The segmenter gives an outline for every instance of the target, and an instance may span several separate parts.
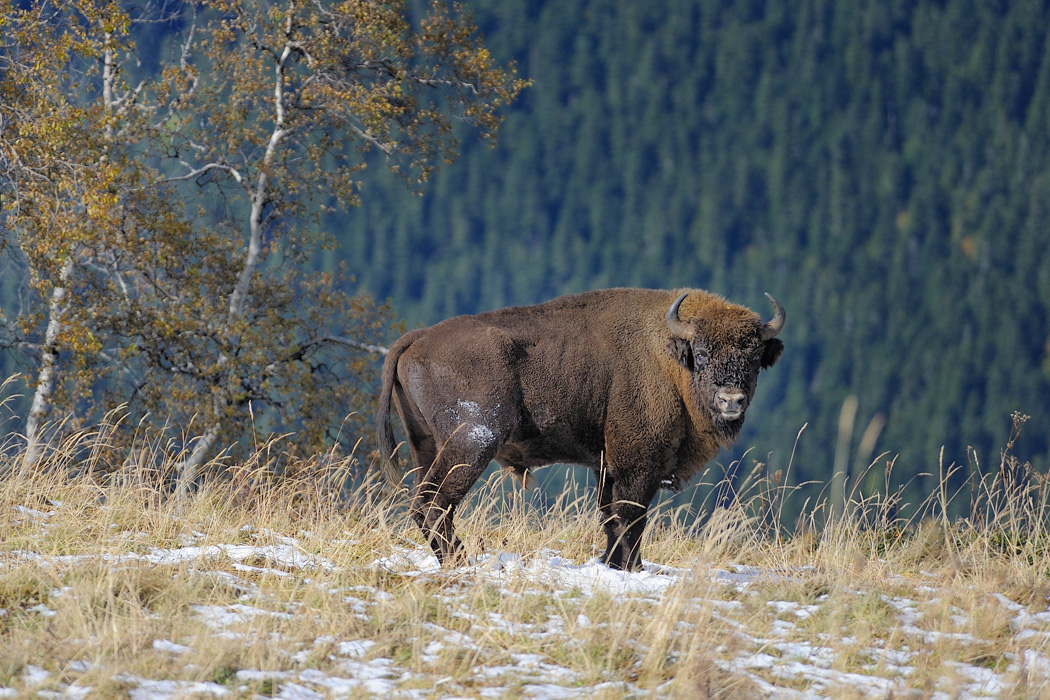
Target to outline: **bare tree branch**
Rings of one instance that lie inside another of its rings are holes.
[[[352,348],[366,352],[379,355],[388,355],[389,349],[384,346],[360,342],[340,336],[330,335],[326,335],[318,338],[316,342],[321,342],[340,345]]]
[[[183,175],[164,178],[159,181],[162,183],[173,183],[177,182],[195,180],[213,170],[220,170],[231,175],[238,184],[243,184],[243,179],[241,173],[235,168],[228,165],[217,163],[209,163],[203,166],[195,168]],[[187,162],[181,161],[186,167],[191,167]]]

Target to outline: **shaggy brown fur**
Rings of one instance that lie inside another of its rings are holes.
[[[611,289],[561,297],[542,304],[453,318],[405,335],[392,346],[385,362],[377,421],[381,459],[388,478],[396,483],[404,478],[396,456],[389,409],[392,398],[404,424],[415,469],[411,512],[441,562],[449,561],[461,548],[453,527],[453,511],[492,460],[517,473],[552,463],[580,464],[595,470],[608,545],[603,561],[615,568],[636,569],[640,564],[638,544],[645,525],[647,507],[661,485],[679,488],[738,436],[761,369],[776,363],[784,344],[774,337],[784,322],[782,308],[773,300],[778,315],[767,325],[756,313],[702,290]],[[676,299],[687,293],[675,314]]]

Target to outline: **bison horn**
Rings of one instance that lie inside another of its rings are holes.
[[[695,332],[694,327],[681,321],[678,314],[679,308],[684,299],[688,296],[688,293],[682,293],[674,302],[668,310],[666,318],[668,326],[674,336],[682,339],[691,340]]]
[[[767,292],[765,295],[770,301],[775,309],[775,313],[773,318],[763,326],[762,333],[762,338],[764,341],[769,340],[777,336],[783,328],[786,316],[783,305],[774,297]]]

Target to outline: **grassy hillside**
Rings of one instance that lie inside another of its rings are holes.
[[[701,697],[1050,697],[1047,483],[1021,489],[999,477],[982,482],[968,520],[941,521],[942,494],[932,494],[923,521],[897,521],[884,503],[855,501],[829,527],[779,535],[776,483],[756,483],[737,505],[717,512],[699,532],[666,516],[647,535],[645,571],[623,574],[597,564],[599,523],[587,488],[567,493],[544,509],[500,496],[504,485],[490,481],[461,512],[461,531],[473,564],[441,571],[405,517],[402,497],[385,497],[369,485],[348,496],[333,488],[355,463],[298,462],[282,479],[269,474],[269,458],[281,444],[262,445],[251,461],[230,467],[231,479],[206,485],[183,504],[171,501],[160,446],[144,434],[129,451],[109,448],[103,430],[72,437],[57,447],[46,473],[26,474],[10,445],[0,455],[0,697],[393,697],[542,698]],[[817,503],[810,524],[823,520]]]

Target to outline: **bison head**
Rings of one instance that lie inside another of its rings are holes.
[[[783,342],[775,337],[784,326],[785,312],[779,301],[766,293],[775,310],[773,318],[767,323],[747,309],[729,304],[712,295],[702,312],[688,322],[679,319],[679,307],[688,294],[682,294],[671,304],[666,317],[671,336],[667,347],[671,356],[690,372],[699,403],[709,414],[718,432],[726,439],[734,440],[742,427],[746,410],[754,394],[760,370],[770,367],[778,360],[784,348]]]

